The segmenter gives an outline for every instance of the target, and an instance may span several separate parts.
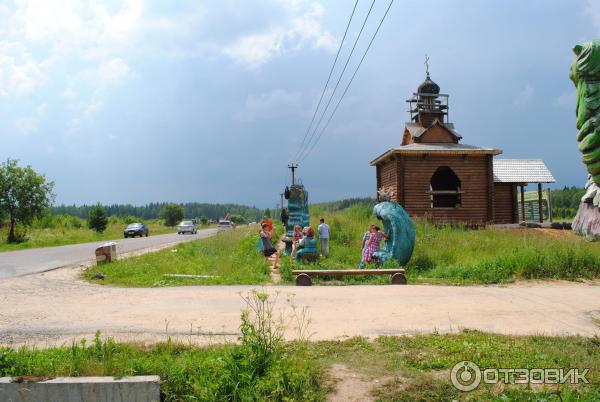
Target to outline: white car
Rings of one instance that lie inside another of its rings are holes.
[[[177,228],[177,233],[179,234],[183,234],[187,233],[196,234],[196,227],[192,221],[181,221]]]
[[[235,224],[232,222],[228,220],[220,220],[218,224],[218,230],[221,231],[226,230],[235,229]]]

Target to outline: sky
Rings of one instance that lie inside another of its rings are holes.
[[[179,202],[228,202],[265,207],[274,207],[290,177],[287,165],[298,151],[322,91],[354,4],[351,0],[159,1],[0,0],[0,160],[17,159],[55,182],[56,204]],[[543,158],[557,180],[555,187],[584,185],[586,175],[575,140],[575,88],[568,78],[573,45],[600,36],[600,0],[477,0],[443,1],[396,0],[336,114],[312,152],[301,163],[297,172],[314,202],[375,195],[375,171],[368,162],[399,143],[408,117],[406,101],[425,77],[424,58],[428,54],[431,77],[449,97],[450,118],[466,144],[499,148],[507,158]],[[351,76],[389,2],[376,0],[333,103]],[[339,61],[345,61],[372,1],[359,0]],[[341,70],[342,63],[334,72],[334,81]]]

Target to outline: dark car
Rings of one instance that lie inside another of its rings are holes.
[[[148,227],[143,223],[132,223],[128,225],[124,231],[124,236],[125,238],[132,237],[141,236],[139,237],[145,236],[147,237],[149,233]]]

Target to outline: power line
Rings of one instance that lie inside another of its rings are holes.
[[[340,98],[335,107],[332,113],[329,117],[325,125],[319,134],[315,141],[310,148],[299,161],[303,161],[314,149],[316,145],[325,131],[329,125],[332,119],[339,107],[343,99],[355,77],[367,54],[384,21],[394,1],[395,0],[391,0],[380,22],[363,55],[352,76]]]
[[[359,0],[356,0],[350,17],[345,30],[343,37],[341,41],[327,79],[318,103],[311,120],[309,125],[305,133],[299,148],[293,159],[294,159],[298,156],[300,151],[303,147],[308,134],[310,132],[316,116],[321,104],[329,83],[342,48],[354,15]]]
[[[348,56],[334,88],[324,109],[313,131],[310,136],[305,149],[300,148],[297,155],[299,159],[307,149],[307,148],[319,129],[319,127],[329,107],[334,96],[346,70],[352,56],[355,50],[362,33],[365,27],[369,17],[371,13],[376,0],[373,0],[371,5],[365,18],[351,50]]]

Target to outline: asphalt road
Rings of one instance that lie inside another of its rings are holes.
[[[9,278],[43,272],[62,267],[89,262],[95,259],[95,248],[111,240],[103,241],[62,246],[5,252],[0,253],[0,279]],[[196,235],[179,235],[175,233],[138,238],[132,238],[112,240],[117,242],[117,250],[119,254],[132,252],[144,249],[157,247],[207,237],[215,234],[218,229],[206,229],[198,231]]]

